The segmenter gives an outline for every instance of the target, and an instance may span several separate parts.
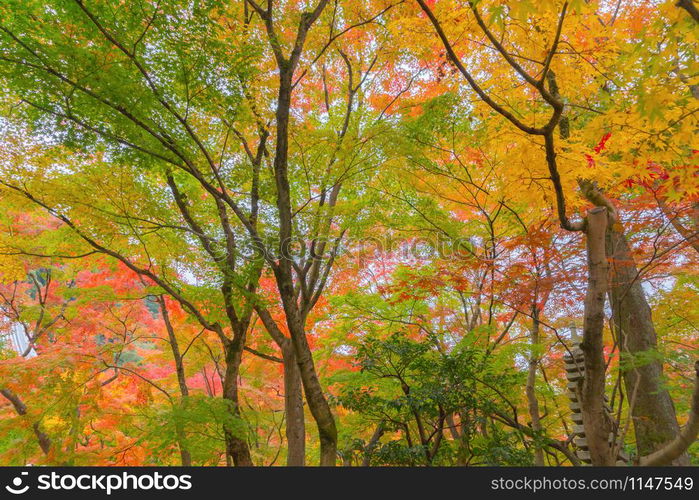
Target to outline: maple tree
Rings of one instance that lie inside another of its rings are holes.
[[[136,0],[127,8],[105,0],[21,0],[0,5],[0,133],[0,357],[0,455],[6,463],[241,465],[500,465],[615,465],[622,450],[632,465],[687,464],[697,460],[699,422],[696,305],[699,229],[697,12],[694,3],[628,1],[320,0],[313,2]],[[572,386],[565,381],[564,355],[571,355],[580,330],[584,376]],[[567,402],[572,393],[586,437],[581,440]]]

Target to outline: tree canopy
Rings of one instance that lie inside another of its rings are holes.
[[[657,465],[698,463],[699,399],[697,268],[699,245],[699,36],[697,2],[622,0],[376,0],[261,1],[257,0],[6,0],[0,10],[0,464],[142,465]]]

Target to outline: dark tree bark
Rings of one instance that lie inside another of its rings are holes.
[[[279,82],[275,115],[276,131],[273,167],[276,190],[276,203],[278,219],[279,261],[269,260],[275,276],[278,291],[281,298],[308,406],[317,425],[320,441],[320,465],[334,466],[336,462],[337,436],[335,421],[317,375],[305,330],[305,318],[314,302],[314,297],[304,297],[299,304],[292,268],[293,259],[289,251],[293,238],[291,190],[288,175],[289,122],[294,73],[298,65],[308,33],[327,5],[329,0],[319,0],[313,10],[302,13],[293,45],[289,55],[285,55],[274,26],[273,3],[269,2],[266,10],[261,8],[256,2],[247,1],[264,22],[269,44],[274,53],[279,73]]]
[[[18,415],[23,416],[27,415],[27,407],[17,394],[6,388],[1,388],[0,392],[13,406]],[[49,453],[52,444],[49,436],[41,430],[39,422],[34,422],[32,426],[42,452],[46,455]]]
[[[457,465],[464,466],[468,465],[469,461],[471,458],[470,446],[471,432],[471,417],[470,410],[466,409],[462,409],[459,413],[460,420],[459,429],[454,428],[454,432],[458,432],[459,439],[457,455]]]
[[[226,368],[223,383],[223,397],[230,402],[232,411],[234,418],[241,419],[239,401],[238,382],[239,370],[242,359],[242,354],[244,342],[244,334],[242,339],[238,338],[231,341],[226,347]],[[237,429],[234,429],[229,426],[224,426],[224,430],[227,454],[231,456],[235,466],[252,466],[253,464],[247,440],[244,436],[241,436]]]
[[[305,466],[305,424],[303,394],[303,387],[294,349],[290,342],[287,338],[285,343],[282,347],[282,351],[284,371],[284,392],[286,419],[287,453],[287,466]]]
[[[592,182],[580,181],[582,194],[591,202],[599,207],[604,207],[614,215],[615,223],[607,228],[605,238],[605,252],[611,263],[609,298],[611,304],[613,325],[618,333],[622,356],[630,363],[623,373],[624,383],[627,394],[635,394],[631,415],[633,420],[638,456],[648,455],[678,435],[679,431],[674,405],[668,391],[663,387],[663,369],[661,361],[655,358],[653,353],[657,348],[657,335],[652,321],[651,310],[642,287],[639,273],[626,237],[620,227],[616,210],[611,201]],[[687,454],[676,459],[674,465],[685,465],[689,463]]]
[[[337,431],[334,418],[316,372],[310,348],[302,324],[297,320],[291,322],[295,325],[291,330],[292,340],[297,358],[297,363],[309,408],[318,428],[321,448],[320,453],[320,466],[334,466],[336,462],[337,440]],[[286,320],[289,321],[288,311]]]
[[[612,309],[613,323],[619,335],[622,355],[630,364],[623,374],[627,394],[635,394],[635,398],[631,409],[638,453],[641,456],[650,454],[680,434],[674,406],[668,391],[663,385],[663,367],[661,361],[654,357],[653,352],[657,350],[657,336],[651,316],[651,310],[641,285],[641,280],[625,235],[614,228],[607,231],[607,253],[611,261],[611,288],[609,293]],[[674,465],[689,465],[689,458],[685,453],[674,461]]]
[[[266,309],[257,305],[256,310],[270,336],[279,347],[282,353],[282,360],[284,371],[284,394],[286,421],[287,453],[287,466],[305,466],[305,419],[303,401],[303,388],[294,347],[290,339],[284,336],[272,317]]]
[[[699,24],[699,10],[696,6],[694,0],[679,0],[675,5],[683,9]]]

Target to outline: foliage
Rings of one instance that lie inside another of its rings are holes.
[[[583,324],[587,268],[585,233],[567,230],[562,215],[581,227],[594,201],[589,186],[619,212],[611,230],[624,234],[632,253],[622,262],[610,259],[611,270],[632,265],[651,310],[657,341],[638,353],[625,352],[609,309],[603,331],[606,387],[621,429],[634,427],[621,374],[659,362],[681,425],[689,414],[698,336],[697,279],[699,66],[696,21],[674,1],[332,0],[275,2],[151,0],[5,0],[0,6],[0,407],[0,464],[223,465],[247,458],[231,451],[237,444],[255,465],[281,465],[290,455],[289,397],[304,398],[306,463],[321,460],[336,428],[338,457],[347,465],[570,465],[577,445],[572,440],[563,358]],[[305,380],[295,389],[285,386],[288,364],[291,351]],[[631,429],[624,436],[624,449],[637,453]],[[688,451],[693,462],[699,460],[696,442]]]

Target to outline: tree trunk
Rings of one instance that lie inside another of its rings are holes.
[[[180,408],[186,408],[189,393],[186,378],[183,360],[173,326],[169,316],[164,296],[160,294],[157,298],[166,328],[168,335],[168,339],[175,363],[178,384],[180,391]],[[182,466],[191,466],[191,455],[187,447],[186,433],[181,418],[177,417],[175,424],[176,438],[180,454]]]
[[[364,450],[364,456],[361,464],[363,468],[370,466],[371,462],[371,458],[373,454],[379,443],[380,439],[383,435],[385,431],[384,426],[384,421],[380,421],[377,426],[374,433],[371,437]]]
[[[661,361],[654,356],[654,352],[657,348],[657,337],[651,317],[651,310],[646,299],[634,260],[625,235],[614,229],[607,231],[607,253],[612,263],[610,298],[614,325],[619,335],[622,357],[629,365],[623,374],[627,394],[636,394],[632,414],[638,455],[642,456],[650,454],[679,435],[679,430],[674,405],[668,392],[663,386],[663,369]],[[673,465],[689,465],[689,457],[684,454],[674,461]]]
[[[184,430],[184,426],[182,425],[181,421],[176,422],[176,437],[180,453],[181,465],[184,466],[192,466],[191,455],[186,445],[186,438]]]
[[[539,312],[536,302],[533,303],[532,312],[531,349],[526,387],[526,392],[528,403],[528,408],[531,420],[531,426],[537,440],[539,438],[542,430],[540,419],[539,407],[535,389],[536,376],[539,360],[537,352],[539,341]],[[543,450],[539,443],[535,443],[535,466],[544,466],[544,461]]]
[[[275,115],[277,131],[273,166],[276,189],[276,202],[279,219],[279,262],[273,269],[295,352],[307,403],[318,428],[320,443],[320,466],[334,466],[336,462],[337,440],[337,432],[334,419],[316,372],[310,347],[307,341],[305,329],[305,316],[301,313],[295,291],[291,264],[293,257],[289,251],[292,244],[292,221],[291,192],[288,176],[288,134],[293,74],[307,30],[328,1],[321,0],[314,14],[300,26],[295,49],[290,60],[279,59],[279,85],[277,106]]]
[[[337,443],[337,431],[334,418],[317,375],[312,356],[303,327],[298,323],[295,327],[296,333],[292,328],[292,340],[295,351],[298,366],[308,405],[312,415],[317,425],[320,442],[320,466],[332,466],[336,465]]]
[[[287,466],[305,466],[305,426],[302,382],[293,346],[288,338],[281,346],[284,371],[284,395],[286,419],[287,455]]]
[[[255,309],[270,336],[279,347],[282,353],[282,360],[284,372],[284,388],[287,446],[287,466],[305,466],[305,419],[303,403],[303,388],[295,351],[292,341],[283,334],[270,314],[266,309],[258,305]]]
[[[679,433],[674,406],[669,394],[662,384],[663,370],[661,361],[653,358],[653,352],[657,347],[657,336],[652,322],[651,313],[628,242],[623,232],[611,226],[606,233],[606,255],[612,261],[611,284],[609,292],[612,311],[612,320],[619,337],[619,342],[622,354],[632,364],[623,372],[625,389],[628,395],[636,393],[634,405],[631,411],[638,455],[643,456],[653,452],[665,443],[675,438]],[[581,180],[580,185],[583,195],[593,204],[606,207],[614,213],[615,209],[610,200],[592,183]],[[688,455],[684,454],[674,461],[674,465],[684,465],[689,463]],[[635,364],[634,359],[644,362]],[[642,361],[639,357],[647,357]]]
[[[582,380],[582,389],[578,384],[582,411],[582,418],[592,465],[601,466],[614,465],[615,461],[608,441],[612,428],[611,421],[607,418],[604,407],[605,375],[606,368],[603,351],[604,308],[607,289],[608,268],[605,250],[605,237],[607,225],[607,208],[597,207],[590,210],[587,217],[587,229],[588,283],[584,306],[584,323],[583,340],[580,346],[584,353],[585,376]]]
[[[694,388],[690,404],[690,411],[686,425],[676,438],[671,441],[649,455],[640,458],[639,464],[645,466],[660,466],[674,463],[686,453],[687,448],[695,442],[699,433],[699,361],[696,361],[694,366],[695,374]]]
[[[13,406],[18,415],[23,416],[27,416],[27,407],[19,397],[12,391],[6,388],[1,388],[0,392]],[[31,425],[37,438],[40,448],[45,455],[49,454],[52,445],[50,437],[45,433],[41,429],[37,420]]]
[[[242,350],[243,342],[239,339],[235,339],[230,342],[226,348],[226,369],[223,384],[223,398],[231,402],[231,409],[233,416],[236,420],[240,419],[240,413],[238,387],[238,380],[239,370],[242,359]],[[225,425],[224,430],[227,454],[231,457],[235,466],[253,466],[248,443],[244,436],[241,436],[239,431],[229,425]]]

